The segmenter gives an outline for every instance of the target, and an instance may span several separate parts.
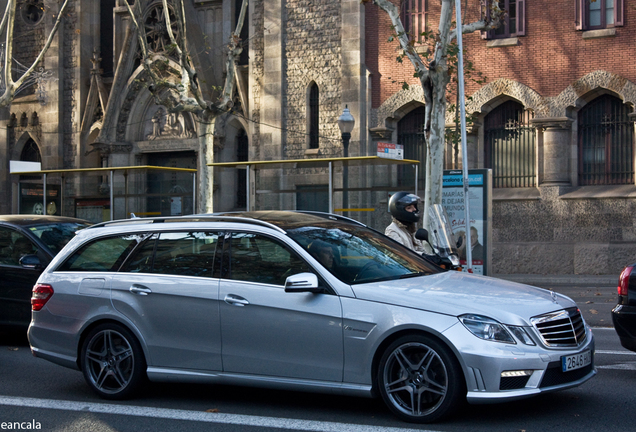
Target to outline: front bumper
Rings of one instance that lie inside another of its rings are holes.
[[[547,348],[542,345],[531,346],[516,344],[518,345],[482,341],[473,336],[465,345],[459,348],[463,368],[466,379],[468,402],[475,404],[480,403],[491,403],[524,398],[542,393],[556,391],[579,386],[597,374],[594,364],[594,339],[591,329],[586,328],[586,338],[582,344],[574,348]],[[566,372],[562,371],[562,357],[582,353],[587,351],[591,353],[591,363],[584,367]],[[515,372],[523,371],[525,375],[515,376]],[[456,326],[455,330],[460,331],[462,326]],[[505,372],[509,376],[501,376]]]

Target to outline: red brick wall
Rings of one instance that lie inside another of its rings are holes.
[[[534,0],[526,2],[526,36],[520,37],[518,46],[487,48],[486,43],[478,33],[464,35],[465,58],[473,61],[475,68],[487,77],[487,83],[500,78],[506,78],[523,83],[544,96],[556,96],[573,82],[596,70],[604,70],[621,76],[636,83],[636,9],[631,5],[629,0],[625,0],[624,27],[616,27],[616,36],[583,40],[581,31],[575,30],[574,17],[575,0]],[[391,23],[387,14],[375,5],[366,4],[366,63],[372,74],[372,107],[377,108],[388,98],[401,89],[402,81],[419,85],[419,80],[413,77],[414,70],[407,58],[401,63],[396,62],[398,42],[387,42],[391,34]],[[436,30],[439,22],[439,2],[429,1],[428,29]],[[470,4],[464,15],[465,23],[475,21],[479,12],[477,0],[469,0]],[[480,86],[471,82],[466,82],[466,95],[474,93]]]

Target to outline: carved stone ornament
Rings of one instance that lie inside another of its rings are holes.
[[[195,136],[194,130],[188,125],[186,123],[183,113],[179,112],[175,113],[168,113],[163,107],[159,107],[151,119],[152,125],[151,133],[146,136],[147,140],[181,138],[194,138]]]

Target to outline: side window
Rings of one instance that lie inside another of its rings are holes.
[[[521,36],[525,36],[525,0],[503,0],[499,2],[499,6],[506,11],[502,21],[498,28],[486,32],[482,32],[482,39],[497,39]],[[480,5],[482,12],[489,20],[490,16],[490,10],[483,10],[483,6]]]
[[[575,0],[575,24],[577,30],[586,30],[607,29],[615,27],[619,27],[624,25],[624,0]]]
[[[68,258],[56,271],[117,271],[128,255],[138,243],[144,239],[144,235],[123,235],[121,236],[102,238],[89,243],[85,245]]]
[[[37,249],[33,243],[26,237],[16,231],[6,228],[0,228],[0,264],[11,265],[20,265],[19,261],[23,256],[37,253]]]
[[[147,240],[134,254],[122,269],[124,272],[166,274],[208,277],[212,277],[214,258],[219,236],[213,233],[197,232],[173,232],[171,233],[162,233]]]
[[[293,251],[283,244],[269,237],[248,233],[233,233],[231,237],[225,241],[230,243],[225,252],[230,255],[229,262],[225,262],[224,271],[224,277],[235,280],[247,281],[278,285],[283,285],[287,277],[294,274],[310,271],[310,266]]]

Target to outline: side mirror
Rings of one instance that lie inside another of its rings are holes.
[[[19,264],[24,268],[34,269],[37,270],[42,269],[42,265],[37,255],[25,255],[19,259]]]
[[[299,293],[303,292],[320,293],[325,291],[319,287],[318,277],[312,273],[306,272],[290,276],[286,279],[284,287],[285,287],[285,292],[292,293]]]
[[[415,238],[422,241],[427,241],[428,243],[428,232],[427,230],[423,228],[419,228],[416,232],[415,234]]]

